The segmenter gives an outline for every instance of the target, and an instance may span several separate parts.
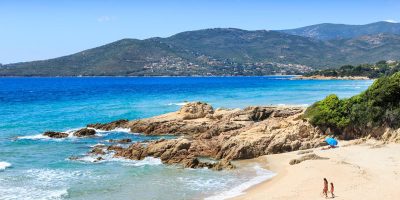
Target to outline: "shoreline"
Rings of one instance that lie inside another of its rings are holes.
[[[233,77],[298,77],[303,75],[267,75],[255,76],[227,75],[217,75],[203,76],[199,75],[185,76],[119,76],[115,75],[117,76],[0,76],[0,78],[103,78],[101,77],[108,78],[128,78],[132,77],[137,78],[153,78],[151,77],[158,78],[189,78],[193,77],[196,78],[196,77],[200,78],[204,78],[223,77],[228,77],[226,78]]]
[[[400,180],[400,155],[397,153],[400,149],[400,144],[385,144],[379,141],[371,140],[361,144],[356,144],[359,140],[352,141],[341,141],[341,146],[335,149],[323,150],[316,148],[312,149],[314,153],[322,157],[329,158],[322,160],[307,160],[295,165],[290,165],[289,161],[295,158],[301,157],[297,151],[280,154],[267,155],[246,161],[238,161],[241,162],[251,162],[266,165],[267,169],[277,173],[272,178],[250,187],[241,195],[228,199],[235,200],[288,199],[304,200],[317,199],[324,199],[321,194],[322,188],[322,179],[325,177],[331,182],[335,183],[335,199],[367,199],[373,200],[378,198],[391,200],[397,199],[400,193],[397,188]]]
[[[325,76],[317,75],[309,76],[305,76],[299,75],[301,76],[296,76],[291,79],[296,80],[375,80],[364,76]]]

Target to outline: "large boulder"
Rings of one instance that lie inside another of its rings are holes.
[[[181,107],[182,108],[178,111],[179,115],[182,115],[184,120],[185,118],[186,120],[190,119],[196,119],[205,117],[210,114],[210,115],[214,113],[214,110],[212,106],[206,103],[198,102],[190,102],[192,103],[188,103]]]

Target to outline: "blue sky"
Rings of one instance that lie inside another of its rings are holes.
[[[271,30],[293,28],[325,22],[352,24],[363,24],[385,20],[400,21],[400,0],[283,0],[184,0],[96,0],[0,0],[0,64],[51,58],[69,54],[108,43],[124,38],[137,38],[142,39],[157,36],[166,37],[182,31],[219,27],[231,27],[252,30],[267,29]]]

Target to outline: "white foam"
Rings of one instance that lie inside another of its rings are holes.
[[[19,180],[12,177],[4,177],[0,185],[0,199],[15,200],[19,199],[30,200],[36,200],[38,199],[43,200],[58,199],[62,199],[68,195],[68,188],[65,183],[70,183],[83,178],[81,176],[91,176],[91,174],[87,172],[79,171],[68,171],[57,169],[30,169],[23,172],[23,182],[18,181],[18,183],[14,180]]]
[[[131,133],[131,132],[130,128],[126,128],[118,127],[114,129],[108,131],[99,129],[97,129],[90,127],[86,127],[89,129],[95,130],[97,134],[98,133],[101,133],[101,135],[105,135],[102,133],[113,132],[122,132]]]
[[[35,134],[37,135],[20,136],[17,137],[17,139],[21,139],[36,140],[46,140],[50,139],[55,140],[62,140],[66,138],[53,138],[46,136],[42,134]],[[73,133],[82,128],[76,128],[74,129],[70,129],[62,132],[62,133],[66,133],[68,134],[68,138],[75,138],[75,136],[73,136]]]
[[[1,199],[10,200],[22,199],[27,200],[36,200],[40,199],[42,200],[59,199],[63,199],[61,198],[68,195],[67,189],[63,188],[61,189],[49,190],[45,190],[29,186],[30,187],[0,187],[0,189]]]
[[[12,166],[12,164],[7,162],[1,161],[0,164],[0,170],[6,170],[4,169],[8,168]]]
[[[131,132],[130,128],[123,128],[120,127],[116,128],[110,131],[113,132],[123,132],[130,133]]]
[[[114,152],[110,152],[104,155],[94,155],[94,154],[81,157],[77,159],[79,161],[93,163],[113,162],[119,162],[123,163],[124,166],[136,166],[136,167],[148,165],[160,165],[162,164],[161,159],[152,157],[146,157],[142,160],[134,160],[122,158],[118,157],[119,158],[114,157]],[[99,157],[103,158],[101,160],[97,160],[98,156]]]
[[[166,105],[173,106],[173,105],[176,106],[182,106],[187,104],[189,102],[179,102],[177,103],[169,103]]]
[[[94,145],[89,146],[92,148],[97,147],[103,147],[106,145],[102,143],[98,143]]]
[[[42,134],[38,134],[36,135],[20,136],[17,137],[17,139],[26,139],[33,140],[46,139],[50,139],[50,137],[45,136]]]
[[[245,182],[227,191],[225,191],[217,195],[205,198],[205,200],[220,200],[232,198],[239,195],[244,194],[244,191],[253,186],[271,178],[276,175],[276,174],[270,171],[264,169],[259,166],[255,166],[254,169],[256,170],[257,176],[248,181]]]
[[[83,172],[79,171],[66,171],[62,170],[44,169],[30,169],[26,171],[27,176],[32,179],[36,181],[42,185],[54,186],[57,184],[61,184],[65,181],[67,180],[71,180],[75,179],[80,176],[85,175]]]
[[[126,163],[123,165],[130,166],[137,166],[137,167],[141,166],[150,165],[150,166],[157,165],[161,165],[162,163],[161,159],[156,158],[152,157],[147,157],[142,160],[135,161],[133,160],[128,160],[130,161]],[[124,159],[125,161],[128,159]]]

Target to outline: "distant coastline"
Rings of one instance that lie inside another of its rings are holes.
[[[145,78],[160,77],[160,78],[164,77],[168,78],[169,77],[178,78],[183,77],[181,78],[190,77],[205,77],[203,78],[212,77],[275,77],[273,76],[280,77],[299,77],[303,75],[285,75],[275,74],[277,75],[271,74],[273,75],[252,76],[238,75],[210,75],[206,76],[202,75],[180,76],[166,76],[168,75],[162,76],[118,76],[120,75],[113,76],[109,75],[101,76],[95,75],[97,76],[0,76],[0,78],[100,78],[104,77],[104,78],[108,77],[113,78],[113,77],[118,78],[123,78],[134,77],[141,78],[141,77]]]
[[[313,76],[296,76],[291,79],[295,80],[375,80],[365,76],[329,76],[315,75]]]

